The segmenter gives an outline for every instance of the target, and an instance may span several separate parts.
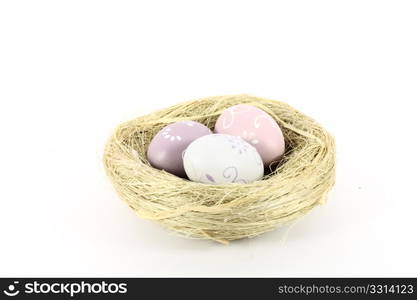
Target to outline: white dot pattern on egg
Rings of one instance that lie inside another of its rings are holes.
[[[183,159],[185,172],[190,180],[197,182],[211,184],[242,183],[249,183],[261,179],[264,173],[264,168],[262,160],[259,154],[255,148],[240,137],[222,134],[213,134],[198,138],[189,145],[184,153]]]

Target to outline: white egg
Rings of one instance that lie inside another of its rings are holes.
[[[189,179],[196,182],[211,184],[242,183],[249,183],[261,179],[264,173],[264,167],[263,162],[259,154],[255,148],[240,137],[224,134],[214,134],[201,137],[195,140],[188,146],[183,155],[184,169]]]

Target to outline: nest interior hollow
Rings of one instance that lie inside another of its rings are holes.
[[[224,243],[229,241],[258,235],[299,218],[324,201],[335,180],[335,147],[333,137],[314,120],[282,102],[264,99],[247,95],[213,97],[182,103],[135,119],[118,126],[106,145],[103,159],[106,172],[118,194],[140,217],[152,220],[181,235],[192,238],[209,239]],[[210,185],[193,182],[152,167],[146,159],[146,150],[153,136],[166,125],[180,120],[192,120],[200,122],[213,129],[218,116],[228,107],[242,103],[256,106],[270,114],[280,126],[284,134],[287,149],[281,161],[266,167],[266,174],[262,180],[247,184]]]

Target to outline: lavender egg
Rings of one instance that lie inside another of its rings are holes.
[[[211,184],[244,183],[249,183],[261,179],[264,173],[264,165],[261,156],[254,147],[240,137],[224,134],[213,134],[198,138],[190,144],[184,153],[184,169],[189,179],[196,182]]]
[[[193,121],[179,121],[166,126],[157,133],[151,141],[147,153],[147,158],[150,164],[154,167],[168,172],[181,177],[186,177],[185,171],[183,165],[183,160],[182,156],[184,151],[190,143],[198,138],[212,133],[210,129],[203,124]]]

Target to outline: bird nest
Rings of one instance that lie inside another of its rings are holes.
[[[303,216],[316,206],[325,202],[328,193],[335,181],[335,147],[333,138],[327,131],[312,119],[284,103],[245,95],[212,97],[183,103],[134,119],[118,126],[106,145],[103,159],[106,172],[120,197],[142,218],[152,220],[181,235],[189,238],[210,239],[224,243],[233,240],[256,236],[269,231]],[[284,135],[287,149],[281,160],[266,167],[265,175],[261,180],[246,184],[233,183],[222,185],[210,185],[190,181],[152,167],[146,159],[146,151],[151,140],[158,131],[168,124],[182,120],[192,120],[197,121],[213,129],[218,116],[227,108],[237,104],[248,104],[256,106],[271,115],[281,127]]]

